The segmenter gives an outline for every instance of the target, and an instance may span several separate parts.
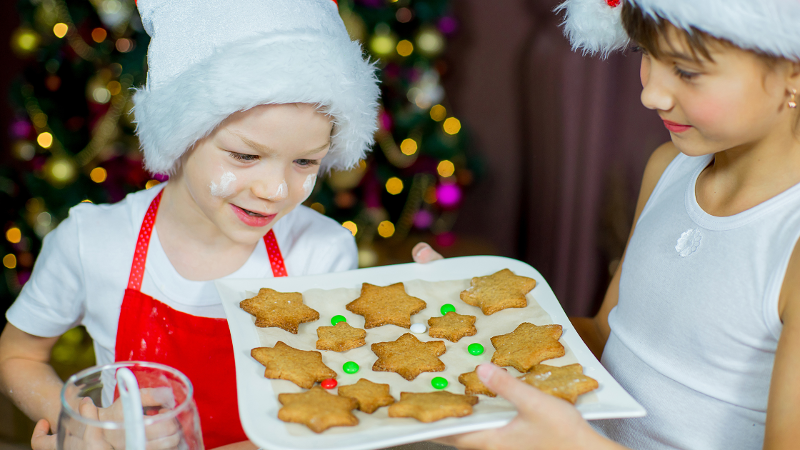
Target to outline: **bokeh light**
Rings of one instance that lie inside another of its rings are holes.
[[[53,32],[55,36],[59,38],[63,38],[67,34],[68,30],[68,25],[64,23],[56,23],[53,28]]]
[[[356,224],[354,222],[350,221],[346,221],[341,225],[345,228],[349,230],[352,234],[354,236],[357,234],[358,228]]]
[[[395,47],[396,40],[390,35],[381,35],[377,34],[373,36],[370,42],[370,48],[375,55],[382,56],[387,56],[391,54]]]
[[[388,238],[394,235],[395,231],[395,227],[393,223],[387,220],[383,220],[378,226],[377,231],[381,237]]]
[[[408,138],[403,140],[400,147],[402,153],[409,156],[415,154],[418,149],[418,144],[414,139]]]
[[[319,213],[324,215],[325,213],[325,206],[318,202],[315,202],[310,205],[310,208]]]
[[[53,143],[53,137],[51,133],[47,132],[41,132],[37,137],[37,142],[41,147],[46,149],[51,147]]]
[[[402,180],[396,177],[393,177],[386,181],[386,189],[389,194],[396,195],[402,192],[404,187]]]
[[[10,227],[6,232],[6,237],[7,241],[13,244],[19,243],[21,241],[21,237],[22,237],[20,229],[16,227]]]
[[[396,50],[399,55],[405,57],[410,56],[413,52],[413,45],[410,41],[406,40],[402,40],[396,45]]]
[[[439,163],[437,167],[437,171],[441,177],[447,178],[453,175],[455,171],[455,166],[450,160],[444,160]]]
[[[450,117],[445,120],[443,126],[444,131],[448,134],[453,135],[457,134],[461,128],[461,124],[458,119],[454,117]]]
[[[458,205],[462,197],[462,193],[460,187],[456,184],[442,184],[437,189],[436,194],[438,203],[442,206],[448,208]]]
[[[107,37],[107,31],[104,29],[99,27],[92,30],[91,35],[92,38],[96,43],[100,43],[104,41]]]
[[[13,254],[8,254],[3,257],[3,264],[6,268],[11,269],[12,269],[16,268],[17,264],[17,260],[15,255]]]
[[[447,112],[445,107],[441,104],[437,104],[432,107],[430,111],[430,117],[435,121],[439,122],[445,119]]]
[[[146,190],[147,189],[151,189],[151,188],[160,184],[160,181],[154,179],[150,179],[152,180],[147,181],[145,185]]]
[[[95,167],[90,173],[90,179],[96,183],[100,183],[104,182],[107,178],[107,172],[105,168],[99,167]]]

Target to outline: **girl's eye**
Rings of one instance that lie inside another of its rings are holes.
[[[259,158],[258,155],[245,154],[234,152],[229,152],[232,158],[233,158],[241,162],[251,162],[256,160]]]
[[[684,80],[691,80],[700,75],[699,73],[689,72],[685,71],[681,69],[676,66],[674,69],[677,76]]]
[[[315,166],[320,164],[320,160],[304,159],[298,159],[294,161],[295,163],[302,167],[308,167]]]

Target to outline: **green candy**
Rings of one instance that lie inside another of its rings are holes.
[[[468,346],[468,352],[472,355],[476,356],[480,355],[484,352],[484,348],[481,344],[477,343],[473,343]]]
[[[456,310],[456,308],[451,304],[445,304],[441,307],[440,311],[442,315],[446,315],[447,312],[455,312]]]
[[[337,315],[331,318],[331,323],[334,327],[337,323],[342,322],[346,322],[346,318],[344,316],[340,315]]]
[[[344,372],[348,374],[353,374],[359,371],[359,365],[356,363],[352,361],[347,361],[349,362],[344,363],[343,368]]]
[[[448,386],[448,382],[445,378],[441,377],[436,377],[431,380],[431,382],[432,386],[436,389],[443,389],[447,387]]]

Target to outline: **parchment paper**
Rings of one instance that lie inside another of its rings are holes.
[[[454,343],[444,339],[431,339],[427,333],[413,334],[421,341],[442,340],[446,346],[446,353],[439,357],[446,366],[445,372],[424,372],[411,382],[396,373],[371,371],[372,365],[378,358],[371,350],[371,344],[395,340],[410,330],[392,324],[366,330],[366,345],[343,353],[321,350],[323,362],[338,374],[336,379],[339,386],[353,384],[363,377],[373,382],[390,384],[390,394],[399,402],[400,392],[435,392],[430,380],[438,376],[449,380],[447,391],[464,395],[464,386],[457,381],[460,374],[473,371],[477,365],[490,361],[494,351],[490,338],[512,332],[520,323],[527,322],[537,325],[553,324],[550,316],[539,306],[534,297],[536,288],[527,295],[528,306],[524,308],[509,308],[486,317],[478,307],[470,306],[460,300],[459,293],[470,286],[470,279],[462,280],[434,282],[415,280],[404,282],[406,292],[425,301],[428,307],[412,317],[412,323],[423,323],[428,328],[427,319],[441,316],[440,307],[447,303],[454,305],[457,313],[476,316],[477,335],[465,337]],[[317,327],[330,325],[330,319],[336,315],[345,316],[349,325],[364,329],[364,318],[347,310],[344,305],[360,296],[360,289],[341,288],[329,290],[311,289],[303,292],[304,303],[319,312],[320,320],[301,324],[297,336],[279,328],[256,328],[262,346],[273,347],[279,340],[299,350],[316,350]],[[370,414],[354,411],[360,422],[356,427],[332,427],[325,434],[352,433],[369,428],[388,425],[395,426],[419,422],[409,418],[389,418],[386,406]],[[499,397],[493,398],[478,394],[479,402],[472,413],[476,415],[502,411],[515,411],[514,405]],[[264,383],[271,383],[274,394],[303,392],[305,390],[286,380],[271,380],[264,378]],[[544,361],[545,365],[562,366],[578,362],[573,353],[561,339],[567,353],[563,357]],[[284,423],[288,433],[297,436],[313,435],[312,431],[300,424]],[[348,361],[357,362],[361,369],[356,374],[346,374],[341,367]],[[481,356],[473,356],[467,350],[468,345],[476,342],[482,344],[485,350]],[[598,402],[594,392],[579,397],[578,404]],[[576,332],[567,324],[561,324],[565,333]],[[506,367],[513,376],[522,375],[512,367]],[[330,394],[336,394],[338,389],[330,389]],[[256,295],[248,291],[247,296]]]

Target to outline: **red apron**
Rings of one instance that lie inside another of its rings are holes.
[[[194,396],[201,422],[205,448],[210,449],[233,443],[247,440],[239,418],[233,349],[227,319],[200,317],[178,311],[140,291],[150,239],[163,190],[152,201],[145,216],[139,233],[127,288],[122,303],[116,340],[115,361],[130,361],[137,360],[161,363],[175,368],[187,376],[194,386]],[[271,229],[264,237],[274,277],[288,276],[274,233]]]

